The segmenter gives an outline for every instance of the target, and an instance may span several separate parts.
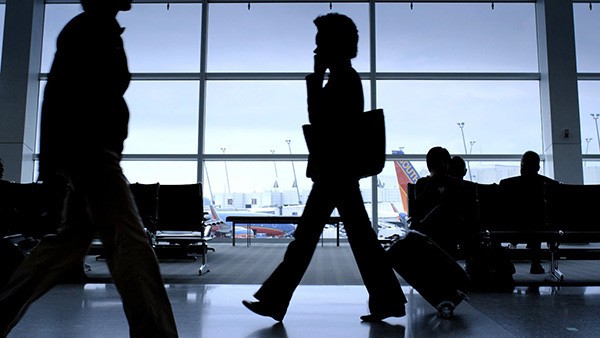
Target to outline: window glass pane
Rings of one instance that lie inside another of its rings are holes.
[[[248,208],[285,207],[278,210],[275,214],[293,215],[294,212],[301,213],[302,208],[296,206],[305,203],[312,186],[312,181],[306,177],[306,161],[281,161],[277,162],[271,161],[252,162],[244,161],[213,161],[205,162],[204,183],[204,196],[210,198],[219,209],[244,209]],[[294,209],[288,206],[295,205]],[[256,204],[251,200],[256,199]]]
[[[46,5],[45,10],[42,58],[41,72],[46,73],[50,71],[56,48],[56,44],[57,38],[60,32],[68,22],[82,11],[80,4],[61,4],[59,5],[53,4],[51,5]]]
[[[594,4],[593,10],[590,11],[589,4],[577,3],[573,5],[576,47],[577,67],[579,72],[600,72],[600,60],[597,58],[600,53],[600,37],[598,33],[600,30],[600,8],[598,8],[598,4]]]
[[[534,4],[518,4],[496,3],[493,10],[490,3],[470,4],[415,3],[412,11],[408,2],[397,4],[377,4],[377,71],[392,71],[396,72],[413,71],[421,72],[434,71],[455,71],[534,72],[538,72],[535,14]]]
[[[172,3],[167,10],[167,4],[135,4],[129,12],[120,12],[118,18],[121,25],[126,28],[123,34],[123,38],[131,72],[198,72],[200,67],[200,41],[201,19],[201,4],[180,4]]]
[[[596,127],[598,122],[594,117],[599,117],[600,111],[600,96],[597,94],[600,93],[600,81],[579,81],[579,91],[580,117],[582,150],[583,154],[600,154],[600,144]]]
[[[162,184],[191,184],[197,182],[197,162],[193,161],[129,161],[125,160],[120,163],[125,175],[131,183],[144,183],[146,184],[158,182]]]
[[[183,4],[171,4],[168,11],[165,4],[156,5],[142,4],[135,4],[130,12],[120,12],[117,18],[122,27],[126,28],[122,35],[131,72],[199,72],[200,56],[200,37],[201,5]],[[49,72],[56,48],[56,40],[60,32],[69,21],[81,11],[81,5],[46,5],[44,28],[44,44],[42,64],[42,72]]]
[[[39,103],[37,107],[37,115],[36,120],[37,118],[36,131],[36,139],[35,152],[39,154],[40,148],[40,140],[41,118],[41,111],[44,94],[45,86],[46,88],[47,81],[40,81],[40,88],[38,96],[38,101]]]
[[[5,13],[5,4],[0,4],[0,64],[1,66],[2,55],[2,51],[4,31]]]
[[[130,111],[129,134],[125,144],[125,153],[166,154],[196,154],[198,147],[198,113],[199,101],[198,97],[199,87],[198,82],[192,81],[133,81],[125,95]]]
[[[235,4],[210,4],[209,32],[208,69],[212,72],[299,72],[310,72],[313,67],[313,54],[316,30],[313,21],[317,16],[330,12],[329,3],[309,4],[260,4],[252,3],[249,11],[245,2]],[[369,71],[369,43],[368,4],[343,4],[335,3],[332,10],[346,15],[353,19],[359,31],[359,54],[352,62],[358,71]]]
[[[583,161],[584,183],[585,184],[600,184],[600,161]]]
[[[191,81],[133,81],[125,94],[130,113],[128,138],[126,139],[124,153],[135,154],[196,154],[198,147],[198,83]],[[39,152],[39,133],[41,113],[41,104],[46,81],[41,81],[40,85],[38,123],[38,128],[36,140],[36,151]]]
[[[290,153],[285,140],[291,140],[291,148],[293,153],[307,153],[301,128],[302,124],[309,123],[306,110],[304,82],[300,81],[279,82],[255,81],[233,82],[210,81],[207,85],[205,153],[221,153],[224,147],[228,153],[259,153],[268,154],[272,149],[277,154]]]
[[[539,99],[539,85],[537,81],[378,81],[378,104],[386,113],[386,132],[388,152],[401,146],[406,154],[424,154],[433,146],[443,146],[454,154],[520,154],[528,150],[532,150],[541,153],[542,145]],[[463,130],[458,126],[460,122],[464,122]]]
[[[221,148],[225,148],[228,154],[252,153],[261,154],[270,154],[271,150],[275,150],[275,154],[290,154],[286,140],[290,140],[291,152],[295,154],[306,154],[307,150],[302,131],[302,125],[308,123],[308,117],[306,105],[306,91],[304,81],[209,81],[207,85],[205,152],[211,154],[222,154]],[[365,110],[370,106],[370,93],[367,81],[363,81],[363,88],[365,99]]]

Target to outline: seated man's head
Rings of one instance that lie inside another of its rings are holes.
[[[448,175],[457,178],[461,179],[466,175],[467,171],[466,164],[462,157],[458,156],[452,156],[452,157],[449,164]]]
[[[520,169],[521,175],[532,175],[537,174],[540,169],[540,157],[536,152],[532,151],[526,151],[522,156],[521,160]]]
[[[130,11],[132,4],[132,0],[79,0],[85,12],[94,12],[98,13],[101,12],[106,13],[115,14],[120,11]]]
[[[350,60],[356,57],[357,53],[358,35],[358,31],[356,26],[350,18],[344,15],[336,13],[329,13],[329,14],[317,17],[313,22],[317,28],[316,42],[317,48],[313,51],[328,66],[336,62],[343,60]]]
[[[450,155],[447,149],[437,146],[430,149],[426,155],[426,159],[427,167],[431,175],[447,175],[450,161]]]

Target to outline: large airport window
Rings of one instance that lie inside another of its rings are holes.
[[[131,183],[141,183],[148,184],[152,183],[171,184],[191,184],[197,182],[196,176],[197,172],[197,162],[193,161],[139,161],[123,160],[121,164],[124,174]]]
[[[535,14],[534,4],[487,3],[444,3],[405,3],[394,4],[384,3],[376,5],[377,21],[377,70],[385,72],[538,72]]]
[[[133,81],[125,95],[130,110],[129,135],[125,143],[125,153],[132,154],[136,153],[153,154],[197,154],[198,146],[198,129],[199,85],[197,81]]]
[[[234,4],[210,4],[209,30],[208,71],[214,72],[310,72],[313,67],[313,54],[316,30],[313,21],[317,16],[333,11],[347,15],[355,21],[359,31],[359,54],[353,63],[359,71],[369,71],[369,41],[368,4],[348,4],[338,3],[332,4],[332,10],[329,9],[329,3],[299,4],[271,4],[251,3],[249,8],[247,3],[236,3]]]
[[[378,81],[378,104],[386,113],[386,132],[388,151],[402,147],[407,154],[424,154],[433,146],[442,146],[455,154],[520,154],[527,150],[542,151],[539,97],[539,83],[535,81],[425,81]]]
[[[600,139],[597,127],[600,127],[598,119],[600,116],[600,81],[579,81],[578,85],[579,99],[579,104],[582,145],[582,150],[583,154],[600,154]]]
[[[575,3],[573,6],[575,33],[576,46],[577,68],[579,72],[600,72],[600,62],[598,56],[600,53],[600,36],[597,34],[600,29],[600,5],[588,3]]]
[[[305,83],[294,74],[312,72],[316,28],[312,21],[319,15],[335,11],[350,16],[359,27],[359,54],[352,64],[360,73],[371,71],[369,2],[237,3],[228,1],[209,4],[207,23],[202,21],[201,2],[157,3],[135,3],[131,12],[119,13],[118,20],[125,29],[123,35],[131,73],[151,73],[149,78],[136,74],[125,96],[131,113],[123,167],[130,182],[173,184],[193,183],[197,180],[198,164],[196,158],[203,159],[204,195],[219,209],[242,209],[288,215],[300,215],[313,183],[306,176],[306,161],[277,160],[277,155],[306,155],[307,151],[301,126],[308,122]],[[453,154],[521,154],[528,149],[542,153],[539,80],[463,80],[460,74],[450,79],[410,80],[381,73],[417,72],[512,73],[518,79],[520,74],[538,72],[535,3],[403,3],[384,1],[375,5],[376,71],[386,79],[377,81],[377,106],[385,110],[388,154],[400,149],[409,154],[424,154],[435,145],[445,146]],[[376,207],[380,220],[392,219],[404,210],[394,161],[389,161],[375,184],[371,178],[361,180],[361,189],[369,215]],[[597,32],[598,10],[589,11],[589,4],[574,4],[579,71],[598,71],[594,49],[600,42],[592,32]],[[42,73],[48,73],[54,54],[57,35],[67,22],[81,11],[79,3],[46,5]],[[597,100],[600,82],[580,82],[582,138],[594,138],[584,150],[591,154],[600,153],[591,113],[600,113],[600,104]],[[467,179],[482,183],[493,183],[518,173],[518,162],[470,162]],[[371,108],[371,82],[364,80],[365,111]],[[428,175],[424,160],[409,162],[419,176]],[[207,30],[207,50],[201,50],[200,40],[203,25]],[[207,74],[200,74],[202,52],[207,54]],[[192,73],[192,80],[177,79],[172,73]],[[378,205],[372,206],[373,188],[377,192]],[[190,155],[176,161],[168,157],[176,154]],[[205,97],[199,87],[207,77]],[[228,160],[227,155],[243,155],[243,159]],[[144,160],[127,155],[147,154]],[[225,80],[216,73],[230,73]],[[0,4],[0,20],[4,9]],[[591,162],[583,166],[594,167]]]

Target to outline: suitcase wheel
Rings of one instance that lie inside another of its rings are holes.
[[[456,306],[451,302],[449,301],[442,301],[436,308],[438,312],[438,316],[443,319],[449,319],[453,317],[453,313]]]

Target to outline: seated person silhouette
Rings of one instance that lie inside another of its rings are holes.
[[[458,245],[466,239],[468,223],[467,219],[465,190],[461,180],[447,175],[451,157],[447,149],[440,147],[433,147],[428,152],[426,158],[427,165],[430,175],[419,179],[416,184],[416,195],[411,215],[411,229],[416,230],[428,236],[445,251],[451,256],[456,257],[458,253]]]
[[[463,180],[465,175],[467,174],[467,171],[466,164],[463,158],[459,156],[452,156],[449,163],[448,171],[448,175],[452,177],[459,178],[457,179]]]
[[[550,185],[559,184],[559,182],[545,176],[538,174],[540,167],[540,157],[535,151],[527,151],[522,155],[520,167],[520,176],[513,177],[501,180],[499,184],[503,192],[509,195],[507,198],[514,207],[514,220],[524,227],[534,230],[539,229],[543,226],[544,212],[544,202],[543,198],[544,186],[550,184]],[[540,258],[541,240],[531,239],[526,243],[531,252],[531,262],[530,273],[535,274],[543,274],[545,271],[541,264]]]
[[[451,157],[448,170],[448,174],[450,177],[454,177],[460,180],[463,186],[466,201],[464,206],[465,218],[468,224],[470,230],[465,234],[464,243],[463,243],[465,252],[468,256],[476,251],[479,245],[479,230],[475,220],[477,217],[477,204],[476,195],[477,188],[475,183],[469,180],[464,179],[467,173],[467,167],[464,159],[457,155]]]
[[[451,157],[449,164],[448,172],[448,176],[456,178],[461,181],[468,196],[470,202],[472,202],[474,207],[475,200],[476,186],[474,182],[468,180],[464,180],[464,177],[467,173],[467,169],[466,164],[463,158],[455,155]]]

